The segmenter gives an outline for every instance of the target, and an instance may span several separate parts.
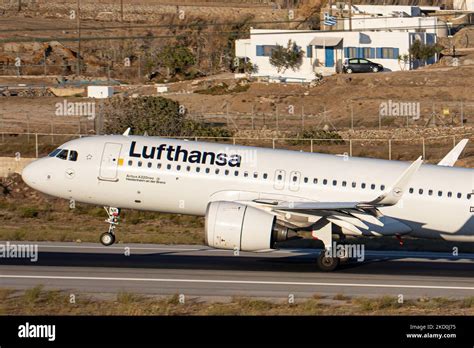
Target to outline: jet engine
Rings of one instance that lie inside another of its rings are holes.
[[[275,243],[287,240],[296,236],[296,232],[289,228],[278,224],[275,216],[265,211],[246,205],[233,202],[222,201],[210,202],[207,208],[205,228],[206,243],[211,247],[219,249],[237,249],[243,251],[263,251],[273,248]]]

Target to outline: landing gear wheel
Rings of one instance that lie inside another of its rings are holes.
[[[318,269],[325,272],[329,272],[333,271],[339,266],[340,260],[338,257],[327,256],[325,251],[322,251],[319,255],[317,259],[317,265]]]
[[[112,234],[108,232],[104,232],[100,237],[100,242],[105,246],[109,246],[115,243],[115,236]]]

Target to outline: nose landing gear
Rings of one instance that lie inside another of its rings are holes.
[[[108,223],[109,223],[109,228],[108,232],[104,232],[100,237],[100,242],[105,246],[109,246],[115,243],[115,231],[116,225],[118,225],[119,224],[118,219],[119,221],[120,210],[119,208],[111,207],[104,207],[108,215],[108,219],[104,221]]]

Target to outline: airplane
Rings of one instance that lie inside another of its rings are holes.
[[[32,188],[49,195],[79,202],[103,206],[107,212],[109,229],[99,237],[102,244],[107,246],[115,243],[115,230],[119,220],[121,208],[205,216],[205,241],[212,248],[257,252],[273,250],[279,242],[299,237],[305,230],[325,245],[315,261],[321,271],[334,271],[339,265],[342,259],[327,252],[333,245],[333,239],[343,244],[346,236],[397,237],[402,244],[402,237],[408,234],[412,237],[474,242],[474,204],[471,199],[474,186],[474,169],[453,166],[468,140],[463,140],[438,164],[424,164],[421,157],[412,162],[355,157],[193,141],[159,137],[130,135],[130,128],[124,134],[85,137],[67,142],[45,157],[36,160],[27,165],[22,172],[23,181]]]

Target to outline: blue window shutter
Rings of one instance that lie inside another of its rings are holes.
[[[376,50],[376,58],[383,58],[382,49],[381,47],[377,47]]]
[[[398,59],[399,53],[399,48],[393,48],[394,58],[394,59]]]
[[[257,45],[256,48],[256,55],[259,56],[264,56],[264,46],[262,45]]]
[[[344,54],[345,58],[349,58],[349,47],[345,47],[344,50]]]
[[[359,47],[358,49],[357,47],[357,58],[363,58],[363,48]]]
[[[308,45],[307,47],[307,51],[306,53],[308,54],[306,54],[308,58],[312,58],[313,57],[312,52],[313,54],[312,50],[312,46],[310,45]]]
[[[373,58],[375,58],[375,48],[370,48],[370,56],[371,60]]]

